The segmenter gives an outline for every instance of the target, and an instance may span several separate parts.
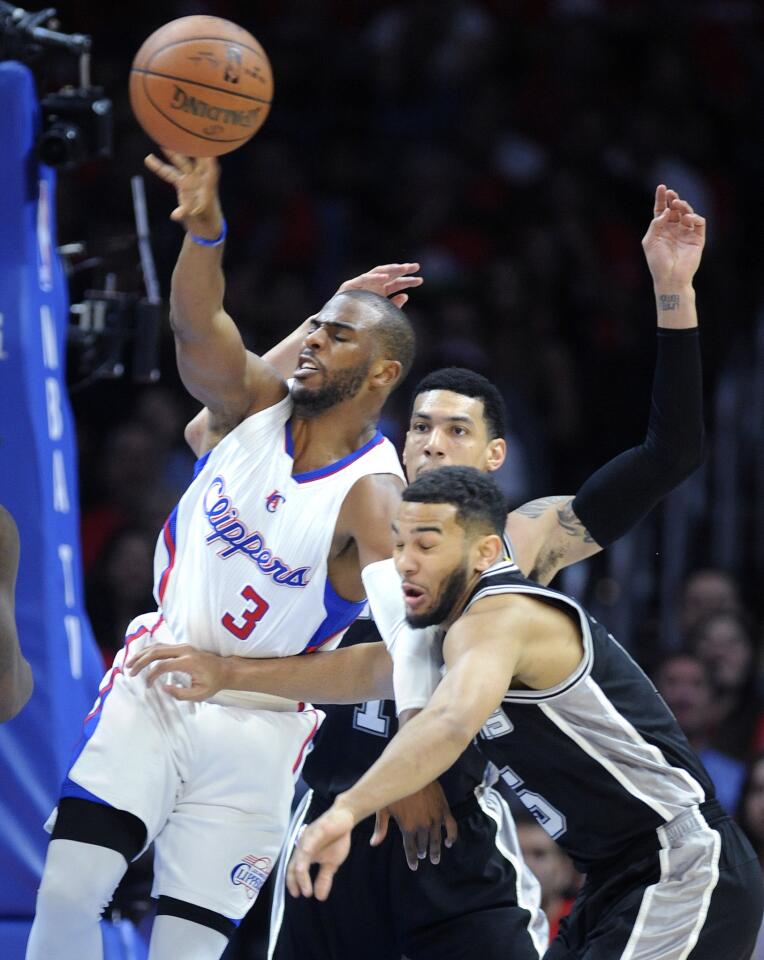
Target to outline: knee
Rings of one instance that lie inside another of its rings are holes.
[[[113,871],[102,869],[98,861],[85,865],[69,860],[56,851],[57,855],[48,857],[37,895],[37,911],[60,917],[67,917],[70,923],[76,918],[86,922],[97,921],[110,902],[119,879]]]

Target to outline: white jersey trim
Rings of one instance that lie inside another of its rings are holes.
[[[272,960],[276,949],[283,921],[285,906],[286,874],[288,865],[292,852],[296,846],[313,794],[312,789],[308,789],[293,813],[279,858],[274,878],[272,904],[271,908],[267,960]]]
[[[553,700],[563,695],[587,677],[593,667],[593,650],[590,625],[587,616],[581,607],[573,600],[555,592],[538,587],[523,584],[519,585],[496,584],[486,586],[478,590],[469,602],[465,610],[470,608],[476,601],[488,596],[515,593],[545,596],[558,601],[563,601],[574,608],[578,614],[580,622],[584,652],[581,660],[573,672],[566,678],[555,686],[541,690],[508,690],[502,702],[517,703],[539,703]],[[497,573],[520,572],[515,563],[501,563],[491,568],[484,576],[491,576]]]
[[[687,960],[695,946],[707,917],[713,892],[718,882],[721,847],[721,835],[706,824],[697,807],[692,807],[670,824],[658,828],[660,879],[645,890],[631,935],[619,960],[651,960],[659,956],[664,960]],[[691,907],[697,903],[697,914],[693,917]]]
[[[603,754],[580,733],[576,730],[561,716],[559,712],[547,703],[543,703],[538,705],[548,719],[573,741],[578,745],[581,750],[591,757],[612,775],[624,788],[627,792],[644,803],[656,812],[667,822],[672,819],[672,814],[667,807],[653,797],[638,788],[625,772]]]
[[[508,805],[496,790],[486,786],[477,798],[482,810],[496,825],[495,845],[499,852],[513,867],[516,877],[516,895],[518,905],[529,913],[527,931],[535,949],[540,959],[549,947],[549,929],[547,917],[541,907],[541,890],[539,882],[523,859],[514,821]]]
[[[675,766],[669,762],[660,748],[648,742],[622,713],[618,711],[599,685],[593,678],[589,677],[587,681],[587,687],[597,699],[604,711],[613,722],[618,725],[629,740],[643,749],[656,760],[659,764],[664,765],[683,779],[693,793],[693,802],[698,803],[704,802],[707,798],[704,790],[699,782],[684,768]]]

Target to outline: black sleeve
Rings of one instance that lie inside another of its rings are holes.
[[[573,510],[597,543],[603,547],[616,540],[633,527],[667,494],[693,472],[701,463],[703,446],[702,379],[698,329],[658,330],[657,355],[647,436],[642,444],[624,452],[598,470],[584,482],[573,502]]]

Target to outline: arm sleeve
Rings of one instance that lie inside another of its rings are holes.
[[[633,527],[665,496],[695,470],[701,462],[703,445],[702,378],[698,329],[658,330],[657,354],[647,435],[643,443],[617,456],[586,480],[573,501],[574,511],[596,542],[603,547],[616,540]]]
[[[362,577],[373,616],[381,636],[393,660],[393,683],[397,713],[425,706],[440,681],[441,654],[438,640],[440,631],[437,627],[414,629],[407,624],[400,578],[391,559],[370,564],[362,570]]]

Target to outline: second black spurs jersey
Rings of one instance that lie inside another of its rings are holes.
[[[663,826],[683,812],[715,796],[710,778],[657,690],[639,666],[607,630],[570,597],[527,580],[514,564],[506,562],[495,565],[481,577],[465,609],[487,595],[523,593],[568,611],[580,626],[584,652],[577,669],[559,685],[547,690],[509,689],[503,702],[486,723],[475,742],[549,834],[565,849],[582,872],[618,857],[631,843]]]

